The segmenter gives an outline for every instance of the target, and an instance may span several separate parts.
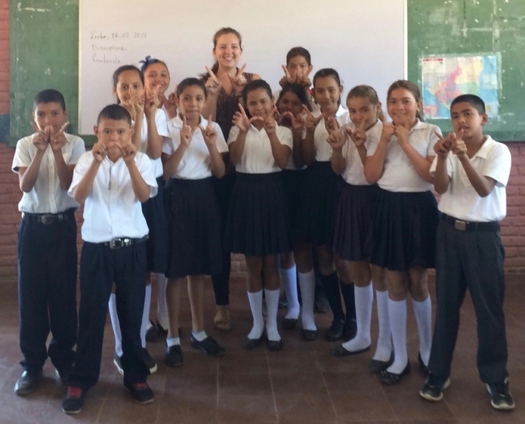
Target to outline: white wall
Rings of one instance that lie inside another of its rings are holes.
[[[80,78],[79,133],[91,134],[99,111],[106,105],[114,102],[111,78],[114,69],[125,64],[136,64],[148,54],[168,63],[172,79],[172,86],[184,78],[206,72],[204,67],[213,65],[212,38],[216,30],[228,26],[235,28],[242,34],[244,52],[239,65],[247,64],[246,72],[256,72],[274,88],[278,87],[286,54],[291,47],[301,45],[310,51],[315,71],[324,67],[334,67],[341,75],[346,92],[356,84],[368,84],[375,87],[382,100],[390,83],[406,76],[406,0],[302,0],[298,1],[276,0],[265,0],[261,2],[224,0],[194,0],[179,2],[164,0],[150,0],[146,2],[133,0],[80,0]]]

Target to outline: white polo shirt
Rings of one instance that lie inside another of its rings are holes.
[[[264,128],[259,131],[257,128],[251,125],[246,135],[244,150],[241,160],[236,166],[236,172],[255,174],[262,174],[278,172],[282,169],[276,163],[272,153],[270,141],[268,136]],[[281,144],[293,148],[292,131],[284,126],[276,126],[276,135]],[[237,139],[240,130],[237,126],[233,126],[230,131],[228,141],[228,145]]]
[[[345,144],[342,149],[342,154],[345,159],[346,165],[343,175],[344,180],[349,184],[354,185],[369,185],[364,175],[364,167],[357,149],[353,141],[350,136],[346,134],[346,128],[350,128],[353,132],[355,129],[355,125],[351,122],[342,127],[341,131],[346,135],[347,139]],[[377,146],[382,132],[382,123],[379,119],[373,126],[366,131],[367,140],[365,142],[365,147],[368,151],[371,146]]]
[[[480,197],[472,186],[459,159],[453,153],[449,153],[447,159],[447,173],[451,179],[446,192],[441,195],[438,209],[442,212],[461,220],[479,222],[501,221],[506,215],[506,186],[509,178],[511,166],[511,155],[507,146],[494,140],[488,135],[478,152],[469,160],[473,167],[483,176],[492,178],[496,181],[495,186],[488,196]],[[437,156],[432,164],[430,172],[434,176],[437,163]]]
[[[167,124],[167,115],[164,109],[157,109],[155,117],[155,120],[158,134],[166,140],[170,137],[169,134]],[[144,115],[141,127],[141,144],[139,150],[140,152],[145,153],[147,152],[148,132],[145,113]],[[160,157],[156,159],[151,159],[154,169],[154,173],[156,177],[161,177],[163,174],[163,168],[161,159]]]
[[[19,211],[30,213],[59,213],[71,208],[78,208],[79,204],[73,199],[67,195],[67,191],[61,188],[56,168],[56,162],[51,148],[49,145],[44,152],[38,173],[38,177],[32,190],[27,193],[23,193],[22,198],[18,205]],[[19,168],[28,168],[36,154],[37,149],[32,142],[34,135],[22,138],[18,141],[12,164],[12,170],[17,173]],[[65,133],[67,141],[62,148],[62,154],[67,165],[75,165],[85,151],[84,141],[80,137]]]
[[[202,132],[200,128],[196,128],[189,146],[185,152],[174,175],[169,176],[172,178],[189,179],[202,179],[212,176],[210,157],[209,150],[204,140]],[[182,119],[178,116],[168,121],[168,129],[170,138],[166,139],[163,145],[162,152],[170,156],[176,151],[180,145],[180,131],[183,125]],[[217,132],[216,146],[219,153],[223,153],[228,152],[228,148],[220,127],[216,122],[212,122],[212,126]],[[208,125],[208,121],[201,116],[200,125],[205,129]]]
[[[101,163],[95,178],[91,192],[85,201],[83,216],[84,220],[82,227],[82,237],[84,241],[95,243],[107,242],[114,238],[120,237],[141,238],[148,234],[149,230],[142,211],[141,203],[136,197],[132,187],[131,180],[127,166],[122,158],[113,163],[107,156]],[[147,155],[137,152],[135,162],[144,180],[150,187],[150,197],[154,197],[157,193],[157,184],[151,161]],[[72,197],[75,188],[80,182],[86,173],[94,159],[91,150],[82,155],[75,168],[72,183],[68,193]]]
[[[388,144],[383,173],[377,184],[383,189],[393,192],[423,192],[431,189],[432,185],[420,177],[412,163],[399,145],[397,137],[393,135]],[[416,124],[409,132],[409,144],[424,158],[435,156],[434,145],[438,141],[438,137],[435,133],[441,134],[439,127],[418,120]],[[371,145],[367,152],[367,156],[372,156],[377,149],[377,143],[375,146]]]
[[[315,160],[321,162],[329,162],[332,154],[332,148],[327,141],[329,134],[325,126],[325,120],[323,117],[315,128],[314,135],[314,146],[316,151]],[[349,118],[348,111],[340,104],[335,116],[340,128],[344,125],[349,122]],[[315,111],[311,113],[315,118],[322,114],[320,111]]]

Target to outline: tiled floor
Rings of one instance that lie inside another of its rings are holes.
[[[194,423],[198,424],[219,423],[303,423],[369,423],[525,423],[525,285],[521,275],[509,275],[506,301],[507,327],[510,354],[508,367],[511,378],[511,388],[518,407],[509,414],[491,409],[485,387],[479,380],[475,364],[476,353],[475,316],[468,296],[462,314],[462,323],[453,366],[452,385],[446,392],[444,402],[432,403],[422,400],[418,394],[424,378],[417,366],[418,342],[414,319],[410,307],[408,332],[409,352],[413,367],[411,374],[396,387],[385,387],[366,369],[371,352],[348,358],[334,358],[330,353],[331,344],[320,339],[312,343],[301,342],[298,330],[282,332],[286,348],[281,352],[269,352],[262,346],[253,351],[243,351],[240,341],[252,325],[242,278],[232,282],[232,310],[235,326],[232,332],[223,334],[210,329],[210,333],[227,348],[227,355],[219,359],[212,359],[192,350],[189,345],[190,323],[187,302],[184,310],[183,333],[184,366],[179,369],[169,369],[163,365],[164,348],[162,342],[148,345],[152,356],[158,360],[159,370],[148,379],[156,395],[154,404],[144,406],[135,405],[123,388],[121,378],[112,364],[113,344],[111,328],[107,326],[100,383],[88,393],[83,411],[78,416],[66,416],[59,407],[66,390],[54,377],[54,371],[48,360],[44,370],[45,379],[38,391],[26,397],[17,397],[12,390],[21,370],[18,344],[16,284],[1,282],[0,290],[0,423]],[[211,323],[214,311],[211,285],[207,294],[207,322]],[[331,320],[328,314],[316,315],[320,329],[325,329]],[[374,317],[373,328],[375,334],[377,325]]]

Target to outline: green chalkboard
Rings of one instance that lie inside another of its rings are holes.
[[[499,58],[499,107],[498,116],[491,119],[484,130],[500,141],[525,141],[525,62],[524,58],[525,46],[525,0],[451,0],[447,1],[427,0],[407,0],[408,56],[408,78],[422,85],[422,70],[421,59],[424,57],[446,55],[458,56],[472,54],[496,54]],[[450,122],[442,120],[430,120],[447,132],[451,129]]]
[[[46,88],[56,88],[64,94],[71,124],[68,131],[75,134],[78,127],[78,80],[79,0],[69,1],[29,0],[11,0],[10,5],[10,127],[9,145],[14,145],[18,139],[32,132],[29,122],[32,118],[32,101],[37,92]]]

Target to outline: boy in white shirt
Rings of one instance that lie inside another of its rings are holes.
[[[141,320],[145,293],[144,276],[146,272],[146,241],[148,237],[148,227],[142,212],[141,203],[156,195],[157,185],[150,159],[145,154],[139,153],[131,141],[133,130],[129,113],[120,105],[109,105],[100,112],[95,130],[98,140],[91,151],[81,157],[75,169],[72,183],[68,193],[80,203],[85,203],[82,236],[84,243],[81,256],[80,273],[81,299],[80,303],[78,340],[75,364],[68,380],[68,394],[61,404],[64,413],[73,414],[80,412],[86,391],[96,384],[99,378],[103,338],[109,298],[114,283],[116,287],[117,307],[122,335],[123,353],[121,360],[124,371],[124,385],[138,403],[145,404],[152,402],[154,396],[146,381],[149,371],[144,363],[140,335]]]
[[[468,94],[457,97],[451,104],[451,115],[454,132],[445,139],[441,137],[435,146],[436,157],[430,170],[434,177],[434,189],[441,195],[439,209],[442,213],[437,232],[436,261],[436,286],[437,308],[432,348],[428,366],[429,376],[420,393],[423,398],[432,401],[440,401],[443,397],[443,392],[450,384],[449,378],[452,358],[458,331],[460,309],[467,287],[470,292],[476,313],[478,332],[478,345],[477,364],[481,380],[486,383],[493,408],[500,410],[511,410],[516,406],[508,389],[507,347],[503,306],[505,290],[504,267],[504,248],[501,241],[499,223],[506,215],[506,186],[510,174],[511,156],[508,147],[483,134],[483,127],[488,120],[484,103],[478,96]]]
[[[74,213],[79,204],[66,194],[72,179],[74,166],[85,150],[83,139],[64,132],[68,124],[64,97],[58,90],[48,89],[38,93],[34,100],[34,121],[32,125],[35,133],[18,141],[12,167],[19,174],[20,188],[24,193],[18,207],[22,214],[18,234],[18,276],[20,327],[20,346],[24,359],[20,362],[24,370],[14,387],[16,395],[27,395],[35,390],[40,380],[44,363],[48,355],[61,379],[65,381],[73,363],[77,329],[76,295],[77,257],[76,239],[77,229]],[[50,330],[53,336],[48,349],[46,343]]]

